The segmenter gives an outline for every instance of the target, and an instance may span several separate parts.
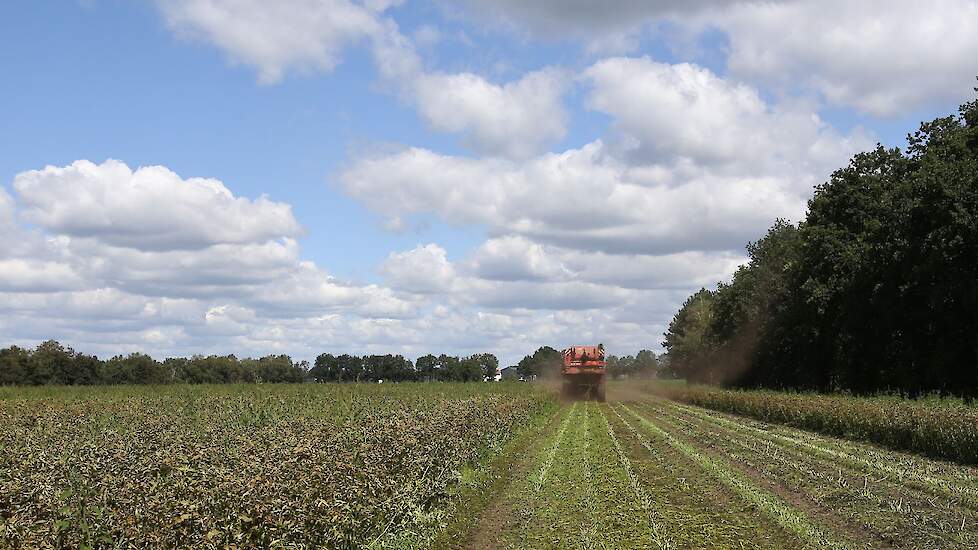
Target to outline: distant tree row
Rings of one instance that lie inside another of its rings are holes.
[[[659,371],[660,365],[657,357],[651,350],[641,350],[634,357],[629,355],[620,357],[611,355],[606,358],[607,366],[607,375],[614,378],[625,377],[651,378],[659,376]]]
[[[275,355],[254,359],[239,359],[234,356],[195,356],[188,358],[168,358],[161,362],[141,353],[119,355],[107,360],[77,352],[51,339],[30,350],[14,346],[0,350],[0,385],[74,385],[208,383],[295,383],[311,380],[323,382],[416,381],[479,381],[496,378],[499,362],[494,355],[487,353],[463,357],[427,355],[419,358],[416,365],[399,355],[382,355],[358,356],[321,354],[312,367],[305,361],[295,362],[287,355]]]
[[[463,357],[442,355],[436,356],[429,354],[418,358],[415,365],[400,355],[377,355],[361,356],[323,354],[317,357],[308,376],[319,382],[339,382],[392,381],[481,381],[494,379],[498,370],[498,360],[495,355],[487,353]]]
[[[32,350],[14,346],[0,350],[0,385],[72,385],[205,383],[302,382],[309,367],[306,362],[294,363],[288,355],[269,356],[256,359],[239,359],[234,356],[196,356],[189,358],[169,358],[161,362],[145,354],[137,353],[116,356],[103,361],[94,356],[81,354],[52,340],[42,343]]]
[[[730,282],[720,284],[715,291],[703,289],[688,298],[670,324],[664,339],[672,370],[689,380],[740,386],[854,391],[858,394],[886,390],[915,394],[934,391],[971,396],[978,394],[978,101],[962,105],[959,114],[924,123],[908,140],[907,150],[882,148],[856,155],[847,167],[834,172],[809,201],[806,219],[796,227],[779,219],[762,239],[748,245],[749,262],[738,269]]]

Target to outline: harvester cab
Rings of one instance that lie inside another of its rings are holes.
[[[573,346],[562,351],[562,396],[567,399],[577,399],[605,401],[605,378],[606,364],[603,346]]]

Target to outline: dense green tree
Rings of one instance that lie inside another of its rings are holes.
[[[65,384],[72,383],[74,379],[73,367],[74,351],[53,340],[49,340],[39,344],[29,358],[27,375],[28,383],[34,385],[57,384]]]
[[[772,319],[779,317],[791,284],[791,269],[798,263],[800,251],[800,238],[798,228],[779,218],[760,241],[747,244],[748,263],[739,267],[729,283],[720,283],[713,294],[712,315],[707,335],[709,363],[702,368],[710,372],[700,377],[716,382],[730,384],[749,384],[762,373],[755,368],[761,345]]]
[[[816,189],[804,221],[795,228],[779,220],[763,239],[747,247],[751,260],[713,293],[701,291],[686,301],[665,335],[671,371],[690,380],[732,383],[741,385],[863,392],[894,390],[912,394],[933,391],[970,395],[978,393],[978,101],[963,105],[958,115],[938,118],[908,137],[907,150],[879,147],[856,156]]]
[[[436,365],[437,379],[443,381],[451,381],[460,379],[462,370],[461,361],[459,357],[442,354],[437,357]]]
[[[654,377],[658,368],[658,361],[655,353],[649,350],[640,350],[636,355],[632,370],[630,374],[641,377]]]
[[[494,380],[498,374],[499,370],[499,363],[498,358],[493,354],[489,353],[475,354],[471,357],[478,363],[482,376],[483,380]]]
[[[261,358],[257,361],[257,370],[256,377],[258,381],[273,383],[298,383],[303,381],[304,373],[294,365],[291,358],[286,355],[279,355],[275,356],[268,356]]]
[[[713,315],[712,309],[714,298],[713,292],[706,289],[702,289],[687,299],[670,323],[664,339],[663,345],[670,357],[671,367],[677,375],[691,381],[709,381],[711,372],[708,368],[709,364],[710,346],[709,333]]]
[[[0,385],[14,385],[63,384],[68,385],[109,384],[221,383],[278,382],[303,382],[309,369],[307,362],[293,363],[290,357],[285,355],[270,356],[259,359],[238,359],[234,356],[196,356],[189,358],[168,358],[162,364],[146,354],[137,353],[116,356],[104,362],[93,356],[76,353],[71,349],[53,340],[44,342],[32,350],[15,347],[0,349]]]
[[[433,381],[437,379],[438,358],[430,353],[426,355],[418,358],[416,362],[416,367],[418,379],[422,381]]]
[[[517,365],[517,369],[521,376],[528,379],[539,377],[553,377],[559,375],[562,362],[562,356],[560,352],[549,346],[542,346],[535,351],[532,355],[525,356]]]
[[[484,381],[484,372],[482,362],[478,356],[471,356],[469,357],[461,358],[457,364],[457,370],[452,379],[458,381]]]
[[[316,357],[313,366],[309,373],[310,377],[317,382],[335,382],[341,380],[341,371],[336,357],[331,354],[323,353]]]
[[[0,385],[7,385],[24,384],[28,379],[28,374],[30,355],[29,350],[15,346],[8,348],[0,349]]]
[[[163,383],[165,378],[163,366],[148,355],[138,353],[134,353],[127,356],[116,356],[101,364],[99,375],[99,381],[104,384],[150,384]]]

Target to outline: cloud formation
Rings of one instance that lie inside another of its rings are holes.
[[[431,130],[454,135],[470,154],[456,155],[407,143],[397,151],[352,158],[338,177],[339,189],[402,228],[427,215],[452,225],[486,229],[485,240],[472,250],[450,253],[436,241],[393,252],[375,269],[379,282],[342,281],[301,255],[302,228],[288,203],[237,196],[218,179],[181,177],[163,166],[131,168],[120,161],[78,162],[23,172],[13,180],[13,197],[0,187],[0,333],[9,341],[30,342],[55,335],[87,351],[290,353],[306,358],[323,351],[426,353],[492,351],[513,359],[541,345],[593,340],[628,351],[655,346],[667,320],[690,291],[727,277],[741,260],[743,243],[758,237],[778,217],[801,218],[812,187],[875,139],[860,127],[840,132],[818,114],[828,105],[850,107],[874,116],[887,116],[958,95],[972,86],[977,21],[975,0],[939,0],[935,7],[903,0],[893,3],[831,0],[647,2],[470,1],[465,5],[476,17],[529,31],[522,48],[536,48],[543,41],[574,42],[584,50],[577,60],[551,56],[526,73],[501,77],[491,67],[447,62],[433,50],[453,40],[447,30],[426,24],[401,33],[397,0],[157,0],[169,27],[180,36],[211,44],[233,61],[255,69],[259,82],[270,85],[295,74],[330,74],[351,47],[370,52],[377,83],[405,105]],[[665,63],[661,57],[606,56],[638,47],[664,29],[696,39],[706,34],[723,43],[719,74],[695,63]],[[609,125],[606,131],[583,133],[574,116],[586,110]],[[553,150],[569,134],[577,146]]]
[[[142,349],[152,352],[236,347],[247,349],[302,349],[301,343],[291,347],[287,332],[272,344],[268,330],[282,323],[316,323],[331,316],[374,323],[410,317],[418,312],[413,298],[376,285],[363,285],[337,280],[311,262],[303,260],[295,237],[302,232],[288,205],[261,198],[254,200],[235,196],[222,182],[213,179],[183,178],[163,167],[130,168],[122,162],[110,160],[100,164],[85,161],[18,174],[14,181],[18,202],[4,192],[0,196],[0,220],[5,232],[0,238],[29,245],[0,247],[0,311],[7,322],[0,324],[1,332],[11,339],[68,337],[97,349]],[[35,223],[34,230],[13,221],[18,217]],[[220,339],[231,336],[237,339],[230,343]]]
[[[955,100],[971,86],[978,71],[974,56],[978,48],[978,2],[971,0],[937,0],[926,2],[911,0],[876,0],[853,2],[842,0],[809,1],[777,3],[742,3],[709,22],[725,30],[730,36],[730,69],[736,75],[760,83],[817,90],[830,103],[852,107],[877,116],[891,116],[939,101]]]
[[[613,34],[617,32],[634,30],[644,24],[658,18],[696,13],[706,8],[718,8],[731,4],[723,0],[666,0],[662,1],[634,0],[612,0],[604,2],[595,2],[587,0],[540,0],[533,2],[517,0],[468,0],[467,2],[477,14],[515,25],[524,26],[535,32],[549,38],[570,36],[588,39],[596,36]]]
[[[132,170],[122,162],[111,160],[98,164],[83,160],[64,167],[51,166],[18,174],[12,184],[25,208],[24,215],[31,221],[54,233],[75,237],[93,237],[106,244],[149,250],[172,250],[197,249],[219,244],[239,244],[265,241],[277,237],[295,237],[301,233],[301,227],[293,216],[289,205],[273,202],[264,197],[254,200],[234,197],[220,181],[203,178],[183,179],[165,167],[155,166]]]
[[[545,69],[526,74],[518,80],[500,85],[472,73],[443,74],[431,73],[417,75],[411,88],[411,94],[420,114],[433,129],[461,135],[468,146],[484,154],[520,159],[532,156],[563,137],[566,132],[567,116],[562,105],[562,98],[569,84],[564,74],[554,69]]]
[[[213,179],[184,178],[162,167],[130,168],[120,161],[77,161],[67,166],[24,172],[15,177],[16,198],[0,193],[1,221],[25,247],[0,246],[0,333],[8,343],[32,344],[52,336],[89,353],[110,354],[140,351],[158,355],[234,352],[240,354],[290,353],[303,359],[328,350],[367,353],[401,352],[412,357],[432,351],[464,353],[491,350],[508,362],[536,346],[574,340],[584,333],[601,335],[609,345],[655,347],[641,313],[630,311],[634,304],[680,300],[682,295],[650,279],[625,288],[611,274],[620,270],[595,268],[592,263],[616,260],[598,255],[588,260],[574,251],[541,246],[517,237],[492,239],[464,259],[452,262],[443,248],[433,243],[391,255],[380,269],[385,284],[362,284],[337,280],[315,264],[302,259],[298,241],[289,236],[298,227],[286,204],[236,197],[224,183]],[[288,222],[255,231],[249,223],[264,216]],[[119,239],[124,228],[148,232],[145,238]],[[134,226],[140,213],[158,234]],[[33,227],[17,223],[17,219],[32,220]]]
[[[400,1],[296,0],[272,2],[253,0],[157,0],[170,27],[179,34],[211,43],[227,53],[232,61],[256,67],[260,83],[277,83],[291,70],[302,72],[331,72],[339,61],[343,50],[356,44],[367,46],[373,54],[380,78],[416,109],[423,120],[434,130],[459,135],[465,145],[478,153],[515,158],[525,158],[538,153],[565,135],[568,120],[561,100],[569,84],[565,74],[555,68],[531,72],[512,82],[496,83],[473,72],[446,73],[426,70],[411,39],[403,35],[394,20],[385,16],[385,11]],[[422,27],[419,36],[422,41],[431,41],[433,27]]]
[[[390,5],[399,2],[334,0],[291,0],[287,2],[269,2],[262,0],[156,0],[169,26],[180,35],[213,43],[226,52],[232,61],[253,66],[258,70],[259,80],[267,84],[279,82],[290,69],[302,72],[331,71],[339,62],[346,47],[375,35],[381,27],[380,16]]]
[[[501,22],[525,29],[544,39],[571,38],[583,42],[586,50],[620,52],[634,50],[640,38],[662,32],[656,25],[665,22],[678,32],[694,36],[706,30],[718,30],[727,37],[728,65],[732,74],[757,84],[779,86],[794,92],[816,91],[828,103],[855,108],[875,116],[889,116],[942,101],[955,100],[971,83],[977,71],[972,55],[978,48],[978,3],[974,0],[938,0],[930,3],[911,0],[833,0],[729,1],[711,0],[654,2],[626,0],[611,2],[563,1],[469,0],[470,11],[484,20]]]
[[[535,242],[579,250],[629,254],[664,254],[681,252],[734,250],[760,233],[777,217],[800,218],[811,190],[852,154],[871,143],[859,129],[844,137],[822,122],[807,104],[795,103],[771,104],[763,101],[756,89],[719,78],[706,69],[686,64],[668,65],[641,58],[611,58],[594,64],[581,76],[589,86],[587,104],[612,116],[616,134],[575,149],[519,160],[449,156],[413,147],[396,153],[360,158],[339,177],[346,192],[391,219],[412,214],[435,214],[450,224],[484,224],[493,235],[519,235]]]

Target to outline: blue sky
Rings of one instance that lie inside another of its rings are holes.
[[[775,2],[551,2],[290,0],[271,5],[249,0],[201,0],[34,2],[16,0],[0,6],[0,120],[5,138],[0,167],[0,344],[30,345],[51,337],[100,356],[139,350],[159,355],[222,352],[257,354],[285,351],[306,359],[320,352],[495,352],[508,362],[542,344],[558,346],[600,339],[621,354],[659,346],[660,335],[675,308],[690,291],[728,276],[742,257],[742,245],[779,216],[799,219],[812,186],[876,141],[895,146],[921,121],[952,112],[973,93],[978,12],[975,1],[837,3],[834,7],[810,0]],[[224,199],[194,177],[219,180]]]
[[[214,177],[226,182],[236,194],[253,197],[263,194],[292,205],[297,218],[309,230],[304,240],[306,256],[330,266],[341,277],[374,278],[373,268],[392,250],[416,245],[419,238],[435,238],[449,247],[467,247],[478,241],[478,232],[461,227],[450,231],[433,226],[431,237],[382,231],[380,218],[330,188],[328,184],[352,149],[379,142],[414,143],[453,151],[452,141],[426,130],[411,110],[374,85],[376,80],[370,60],[355,49],[332,74],[300,76],[274,85],[257,84],[253,70],[244,66],[230,66],[221,51],[174,37],[152,3],[126,2],[59,3],[55,2],[18,2],[4,14],[2,32],[8,44],[37,44],[26,51],[4,47],[8,82],[18,84],[0,89],[1,115],[10,134],[19,136],[0,151],[0,168],[6,183],[21,171],[86,159],[100,161],[114,157],[134,166],[162,164],[183,175]]]

